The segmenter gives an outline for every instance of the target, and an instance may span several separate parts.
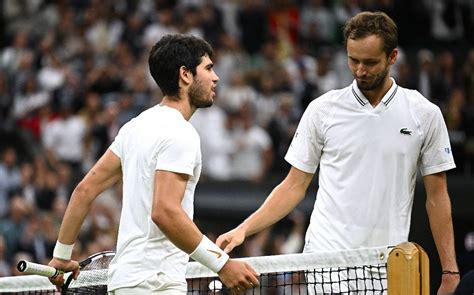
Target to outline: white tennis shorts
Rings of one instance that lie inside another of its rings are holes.
[[[168,295],[187,295],[187,286],[184,282],[171,279],[170,277],[162,273],[158,273],[151,276],[139,284],[135,286],[131,287],[120,288],[108,293],[110,295],[127,295],[131,294],[138,295],[147,295],[151,294]]]

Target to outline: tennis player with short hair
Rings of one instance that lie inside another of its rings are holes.
[[[220,236],[216,242],[227,252],[243,242],[245,238],[273,224],[289,213],[303,198],[319,164],[319,188],[306,237],[304,252],[327,251],[395,245],[408,240],[417,169],[421,171],[427,195],[426,208],[443,270],[458,271],[455,255],[450,199],[447,191],[446,170],[455,168],[447,131],[440,109],[416,91],[400,87],[390,75],[390,69],[397,59],[397,26],[384,12],[361,12],[346,22],[344,30],[349,67],[355,79],[352,84],[342,89],[329,91],[311,102],[302,117],[285,158],[292,166],[287,176],[271,193],[261,207],[235,229]],[[442,281],[438,294],[453,292],[459,280],[459,275],[442,275]]]
[[[230,259],[228,255],[202,234],[192,220],[194,192],[201,170],[200,140],[198,134],[188,121],[197,108],[211,107],[218,78],[213,69],[211,46],[203,40],[195,37],[182,35],[169,35],[164,37],[152,47],[149,57],[149,65],[151,74],[164,95],[161,103],[143,112],[122,127],[110,147],[74,190],[63,220],[50,265],[56,268],[78,274],[78,262],[71,260],[72,249],[82,223],[96,197],[107,188],[123,179],[123,202],[117,244],[116,254],[109,268],[109,278],[108,289],[111,294],[187,294],[185,272],[190,253],[191,257],[218,273],[223,283],[237,292],[258,285],[257,273],[246,263]],[[61,277],[50,280],[59,287],[64,281]]]

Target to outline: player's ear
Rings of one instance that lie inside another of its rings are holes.
[[[181,66],[179,70],[180,81],[181,79],[184,83],[189,84],[191,83],[193,79],[193,75],[191,71],[184,66]]]
[[[393,65],[396,61],[398,56],[398,50],[396,47],[390,54],[388,58],[389,60],[389,65]]]

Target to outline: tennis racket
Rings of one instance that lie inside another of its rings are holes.
[[[80,262],[79,261],[80,273],[76,281],[71,274],[65,279],[65,283],[61,289],[61,294],[107,294],[107,272],[110,261],[114,258],[115,252],[111,251],[104,251],[92,255]],[[33,274],[50,277],[54,277],[64,272],[60,271],[50,266],[44,265],[22,260],[17,265],[17,269],[21,272],[27,274]]]

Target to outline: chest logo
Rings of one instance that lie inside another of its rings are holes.
[[[412,131],[410,130],[407,129],[409,128],[402,128],[401,130],[400,128],[400,133],[403,134],[407,135],[411,135]]]

